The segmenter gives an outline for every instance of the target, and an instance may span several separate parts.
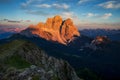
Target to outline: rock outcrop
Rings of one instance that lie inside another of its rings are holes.
[[[42,50],[35,45],[29,42],[24,41],[20,40],[16,40],[14,41],[9,43],[2,46],[0,46],[0,80],[80,80],[76,74],[74,70],[69,64],[69,63],[61,59],[60,60],[53,57],[49,56]]]
[[[107,47],[105,46],[111,42],[109,38],[106,36],[97,36],[96,38],[92,40],[90,44],[87,44],[84,46],[94,50],[99,50],[97,49],[102,50],[102,48]]]
[[[63,21],[61,17],[57,15],[58,16],[56,16],[52,18],[48,18],[46,21],[46,23],[43,23],[41,22],[34,26],[32,25],[25,30],[20,33],[23,35],[25,35],[29,37],[33,36],[37,36],[43,38],[47,40],[56,42],[61,43],[66,45],[67,44],[71,42],[75,37],[80,36],[80,34],[76,27],[74,25],[72,20],[71,19],[67,19]]]
[[[110,39],[106,36],[97,36],[91,43],[91,44],[98,45],[102,44],[106,44],[110,42]]]

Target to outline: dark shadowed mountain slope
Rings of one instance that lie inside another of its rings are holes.
[[[46,53],[35,45],[29,42],[22,40],[15,40],[13,41],[3,45],[0,45],[0,80],[32,80],[80,80],[77,76],[74,70],[67,62],[62,60],[62,59],[59,60],[53,57],[48,56]]]
[[[29,38],[25,36],[19,34],[15,34],[17,35],[13,35],[11,38],[7,39],[4,39],[0,41],[0,42],[4,43],[9,42],[16,39],[22,39],[30,41],[34,43],[47,52],[48,55],[53,56],[57,58],[61,58],[68,61],[76,70],[77,72],[79,69],[83,70],[83,68],[87,68],[98,74],[101,78],[102,76],[102,80],[111,80],[115,79],[119,80],[120,79],[119,74],[120,76],[120,62],[119,64],[120,58],[120,42],[116,42],[107,40],[107,45],[106,42],[106,37],[105,40],[105,45],[104,42],[101,46],[101,44],[97,44],[96,46],[96,41],[99,41],[99,37],[93,40],[90,38],[82,35],[74,40],[76,42],[71,42],[71,44],[65,45],[49,41],[46,40],[42,38],[36,37],[31,37]],[[97,80],[99,79],[94,79],[90,77],[88,78],[89,77],[85,74],[87,76],[80,76],[84,74],[85,73],[81,74],[81,72],[79,76],[85,78],[85,80]],[[97,47],[95,50],[94,47]],[[95,42],[91,42],[95,40]],[[101,39],[100,40],[101,42]]]
[[[114,41],[120,41],[120,32],[115,34],[109,35],[107,36]]]
[[[5,33],[0,33],[0,39],[3,39],[8,38],[12,35],[16,33],[10,32],[3,32]]]

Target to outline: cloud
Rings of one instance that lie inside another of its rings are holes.
[[[8,19],[4,19],[0,21],[2,21],[12,23],[16,23],[27,22],[31,22],[31,20],[12,20]]]
[[[80,4],[92,1],[93,0],[79,0],[78,4]]]
[[[25,8],[26,7],[27,7],[32,3],[36,1],[42,1],[40,0],[26,0],[26,2],[21,3],[21,6]]]
[[[14,23],[20,23],[21,21],[12,20],[6,19],[1,20],[4,21]]]
[[[28,0],[20,5],[23,7],[24,8],[31,4],[34,0]]]
[[[112,13],[108,13],[100,14],[92,13],[88,13],[86,14],[82,14],[85,16],[89,18],[89,17],[93,17],[98,19],[102,18],[103,19],[107,19],[112,16]]]
[[[17,33],[25,29],[23,28],[6,28],[9,26],[5,26],[5,28],[0,28],[0,34],[3,33],[8,32],[12,32]]]
[[[61,16],[66,19],[67,18],[73,18],[74,17],[74,13],[72,12],[63,12],[62,11]]]
[[[53,7],[51,8],[64,9],[68,9],[70,6],[65,3],[58,3],[60,4],[57,3],[47,4],[42,0],[28,0],[26,2],[22,3],[21,4],[22,9],[23,8],[27,8],[32,6],[32,8],[34,4],[35,7],[44,8],[50,8]]]
[[[97,23],[87,22],[89,23],[85,23],[83,24],[77,25],[79,29],[118,29],[116,30],[120,29],[120,23]]]
[[[36,15],[46,16],[50,16],[54,14],[56,14],[56,10],[58,10],[57,14],[58,13],[59,15],[59,12],[69,11],[70,6],[69,5],[65,3],[61,3],[60,1],[60,3],[57,1],[54,2],[50,4],[46,3],[46,1],[42,0],[27,0],[27,1],[21,4],[21,9],[23,9],[26,13]],[[50,14],[49,10],[45,10],[45,9],[49,9],[50,8],[51,9],[51,13]]]
[[[31,20],[27,20],[24,22],[31,22]]]
[[[89,13],[85,16],[89,17],[93,17],[98,15],[93,13]]]
[[[26,13],[36,15],[48,16],[52,15],[51,14],[45,11],[37,10],[26,10]]]
[[[3,21],[8,21],[8,19],[3,19]]]
[[[73,20],[74,24],[78,25],[81,21],[78,17],[79,16],[75,16],[77,15],[73,12],[68,11],[64,12],[60,13],[60,14],[63,18],[64,19],[71,18]]]
[[[106,19],[107,19],[112,16],[112,13],[106,13],[102,16],[101,17],[101,18]]]
[[[64,9],[68,9],[70,6],[64,3],[62,4],[58,4],[54,3],[52,6],[57,8],[60,9],[60,8]]]
[[[8,22],[15,23],[20,23],[22,21],[18,21],[8,20]]]
[[[70,6],[64,3],[60,4],[55,3],[53,4],[49,5],[51,4],[43,4],[35,5],[36,7],[43,8],[51,8],[64,9],[68,9]]]
[[[96,13],[94,13],[88,12],[90,13],[81,14],[84,16],[88,18],[93,17],[98,17],[100,15]]]
[[[116,9],[120,8],[120,2],[116,1],[110,1],[103,3],[97,5],[106,9]]]
[[[52,6],[48,4],[41,4],[39,5],[35,5],[36,7],[43,8],[50,8]]]

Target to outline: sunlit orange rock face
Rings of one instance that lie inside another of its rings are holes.
[[[47,40],[53,41],[64,44],[67,44],[72,41],[75,37],[80,36],[80,34],[76,27],[74,25],[72,20],[71,19],[67,19],[63,21],[61,17],[62,16],[57,16],[59,15],[55,16],[52,18],[48,18],[46,21],[46,23],[43,23],[41,22],[34,26],[33,25],[28,28],[32,34],[36,35]]]
[[[61,37],[64,42],[68,43],[75,38],[73,37],[76,36],[80,36],[80,34],[77,29],[74,25],[71,19],[67,19],[67,21],[66,19],[61,27],[60,33]]]
[[[92,41],[92,43],[99,44],[105,44],[110,42],[110,41],[107,36],[98,36],[95,38],[96,39]]]

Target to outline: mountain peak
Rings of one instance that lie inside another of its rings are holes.
[[[54,15],[54,19],[58,20],[61,19],[62,21],[62,17],[60,15],[56,15],[55,17]]]
[[[57,15],[52,18],[48,18],[45,23],[43,23],[41,22],[34,26],[32,25],[32,29],[28,29],[31,28],[31,27],[29,27],[25,30],[20,33],[22,34],[30,37],[31,36],[37,36],[45,39],[50,41],[57,42],[62,44],[66,44],[65,45],[69,43],[73,40],[74,40],[74,37],[79,36],[80,36],[80,34],[76,27],[73,23],[73,21],[69,18],[63,21],[61,16]]]
[[[102,44],[106,44],[110,42],[110,39],[106,36],[98,36],[91,42],[97,45]]]

